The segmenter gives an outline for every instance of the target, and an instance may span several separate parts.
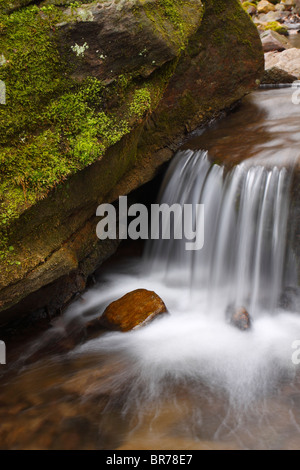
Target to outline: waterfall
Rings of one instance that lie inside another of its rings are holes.
[[[159,204],[203,204],[205,215],[205,237],[203,250],[195,251],[185,251],[185,240],[156,240],[149,243],[146,256],[152,267],[152,271],[160,274],[166,283],[191,286],[192,295],[196,298],[199,293],[206,296],[207,308],[221,301],[225,308],[230,306],[245,307],[256,317],[261,310],[275,311],[286,283],[296,285],[296,272],[293,261],[293,254],[287,248],[292,170],[284,167],[274,166],[267,168],[255,159],[249,159],[231,169],[210,162],[208,151],[179,151],[168,170],[159,195]],[[191,223],[195,225],[195,216]]]

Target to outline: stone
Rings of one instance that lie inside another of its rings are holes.
[[[300,0],[295,0],[295,8],[294,6],[296,14],[298,14],[299,16],[300,12]]]
[[[258,13],[267,13],[271,11],[275,11],[275,6],[271,3],[266,0],[261,0],[257,5],[257,9]]]
[[[281,0],[281,4],[287,9],[290,9],[295,6],[295,0]]]
[[[105,310],[103,314],[99,319],[99,322],[106,327],[110,329],[123,331],[124,332],[129,331],[139,326],[147,324],[159,315],[167,312],[166,306],[160,297],[155,292],[144,289],[138,289],[128,293],[119,299],[111,303]]]
[[[246,10],[248,14],[252,16],[256,14],[257,10],[255,6],[251,5],[249,5]]]
[[[292,83],[298,79],[294,76],[283,70],[278,68],[279,67],[273,67],[267,70],[266,70],[262,79],[261,84],[287,84]]]
[[[247,310],[243,307],[240,307],[235,309],[231,316],[230,320],[230,324],[243,331],[248,330],[251,328],[251,319],[249,314]]]
[[[274,31],[270,30],[266,30],[268,31],[264,31],[261,35],[261,39],[264,52],[277,51],[282,51],[292,47],[289,42],[284,36],[279,34]]]
[[[300,79],[300,49],[295,48],[291,48],[286,50],[282,52],[269,52],[265,54],[265,66],[266,70],[276,66],[277,68],[281,69],[294,76]]]
[[[256,14],[257,12],[256,5],[251,2],[247,1],[242,1],[243,7],[246,12],[250,15],[252,16]]]
[[[269,13],[263,14],[258,15],[257,20],[258,21],[264,23],[266,23],[276,21],[283,21],[285,17],[286,19],[286,15],[284,12],[278,11],[270,11]]]
[[[108,8],[106,2],[82,5],[77,12],[77,16],[74,20],[74,8],[68,8],[64,11],[67,18],[63,23],[57,25],[60,47],[67,53],[77,44],[86,44],[83,54],[77,53],[79,60],[73,57],[74,65],[73,77],[80,81],[90,76],[95,76],[107,83],[113,82],[123,72],[138,74],[145,78],[171,60],[177,57],[182,43],[181,39],[173,29],[174,25],[164,17],[164,12],[159,9],[152,16],[147,12],[153,3],[153,0],[147,0],[143,7],[133,7],[131,2],[124,2],[120,10],[114,5]],[[200,0],[192,0],[185,20],[179,7],[177,13],[182,19],[182,29],[189,28],[182,35],[189,34],[196,31],[203,14]],[[161,28],[153,28],[153,23],[162,20]]]
[[[248,312],[245,307],[237,307],[233,304],[229,304],[226,309],[225,316],[228,323],[243,331],[247,330],[251,328],[251,318]]]

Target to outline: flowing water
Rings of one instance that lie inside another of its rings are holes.
[[[0,395],[0,435],[2,448],[159,449],[295,449],[300,447],[300,368],[292,360],[294,341],[300,339],[300,304],[296,250],[298,206],[296,201],[300,132],[300,106],[291,104],[292,89],[258,91],[245,99],[240,107],[229,116],[194,135],[177,154],[170,165],[159,195],[159,202],[187,204],[205,204],[204,248],[198,251],[185,251],[185,240],[153,240],[147,244],[143,259],[123,259],[101,271],[97,282],[40,336],[19,348],[15,358],[1,378]],[[138,287],[153,290],[166,302],[168,313],[146,326],[128,333],[110,332],[78,340],[78,334],[87,322],[100,314],[111,301]],[[250,331],[240,331],[228,322],[228,312],[237,307],[245,307],[253,318]]]

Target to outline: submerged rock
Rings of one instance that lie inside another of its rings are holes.
[[[157,316],[167,312],[166,306],[160,297],[155,292],[144,289],[138,289],[128,293],[119,299],[111,303],[105,310],[102,316],[97,320],[98,324],[107,328],[125,332],[146,324],[153,320]]]
[[[237,307],[229,306],[226,313],[229,318],[229,323],[239,329],[243,331],[249,330],[251,327],[251,319],[250,315],[246,309],[247,308],[241,307]]]

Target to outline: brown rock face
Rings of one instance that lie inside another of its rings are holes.
[[[116,329],[125,332],[149,322],[158,315],[167,312],[166,306],[160,297],[155,292],[144,289],[137,289],[137,290],[130,292],[121,298],[113,302],[108,306],[99,320],[105,326],[111,329]]]

